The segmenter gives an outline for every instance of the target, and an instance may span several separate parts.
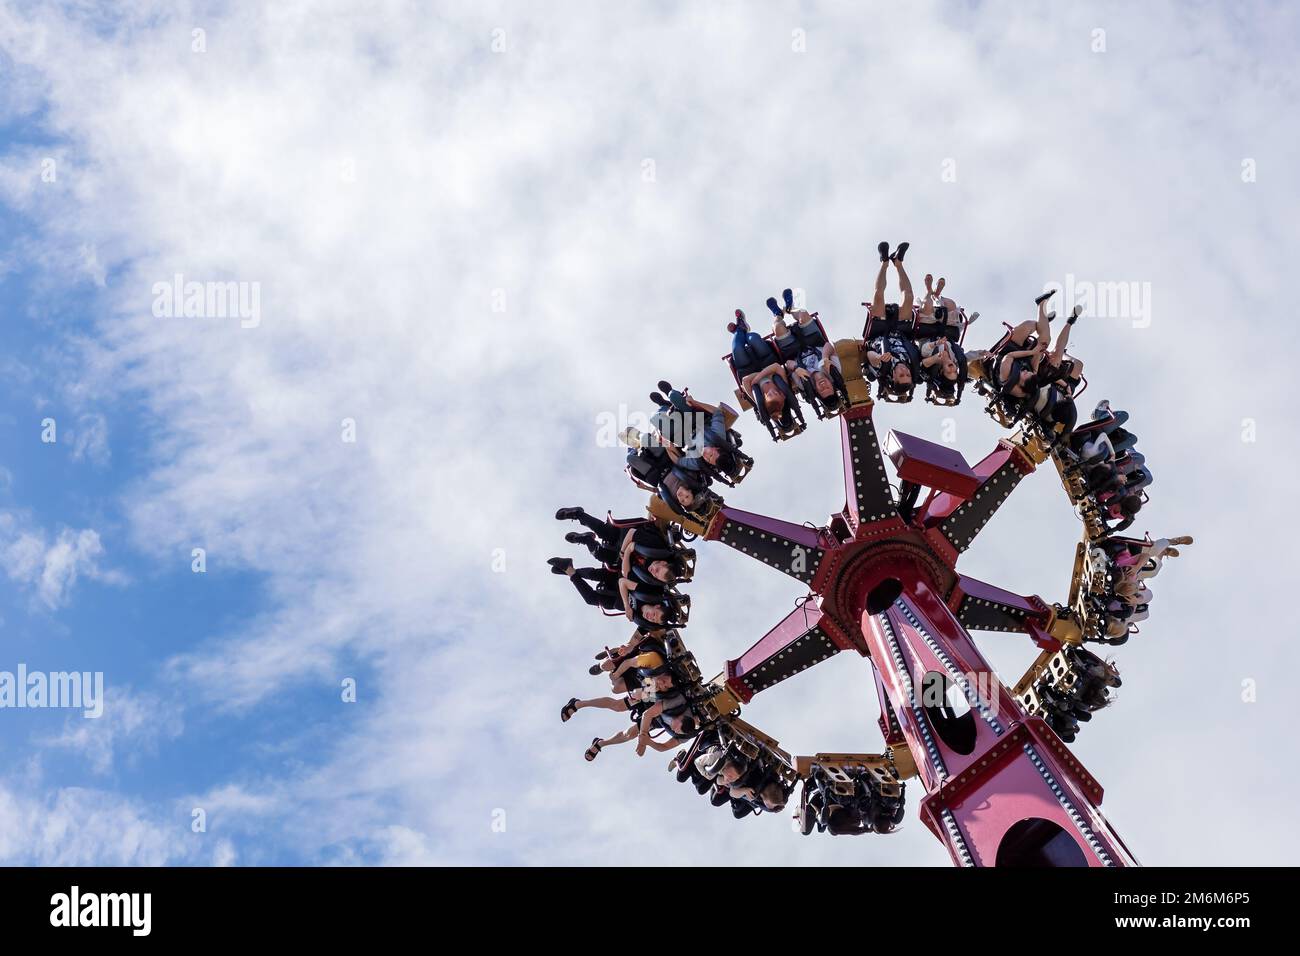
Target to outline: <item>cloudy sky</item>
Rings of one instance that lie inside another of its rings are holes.
[[[643,410],[659,377],[723,398],[727,317],[788,285],[802,289],[836,336],[859,330],[878,240],[911,241],[913,274],[944,274],[957,301],[983,314],[974,342],[1032,314],[1031,298],[1047,284],[1124,283],[1126,308],[1093,308],[1074,334],[1095,397],[1129,409],[1156,482],[1136,530],[1198,539],[1157,581],[1152,620],[1116,655],[1126,678],[1118,703],[1085,728],[1075,749],[1107,790],[1103,808],[1143,863],[1289,863],[1299,841],[1276,820],[1293,806],[1294,513],[1286,508],[1297,463],[1290,270],[1300,256],[1295,8],[1280,4],[769,3],[115,4],[0,4],[0,669],[103,671],[108,697],[100,720],[60,709],[0,710],[0,863],[609,863],[946,864],[946,853],[914,816],[890,838],[798,837],[784,816],[735,821],[666,774],[667,756],[612,749],[587,765],[581,750],[620,722],[596,711],[559,724],[559,705],[600,688],[585,672],[591,654],[629,629],[589,612],[543,562],[564,549],[558,505],[635,515],[643,504],[598,426]],[[962,563],[967,574],[1051,601],[1064,598],[1079,526],[1052,475],[1029,478]],[[868,662],[844,654],[758,698],[744,714],[795,752],[880,749]],[[689,644],[710,673],[793,607],[798,585],[723,548],[702,548]],[[775,446],[750,421],[747,446],[759,463],[731,504],[818,523],[843,504],[836,427],[814,423],[798,441]],[[882,408],[879,422],[984,456],[1000,433],[972,399],[951,414],[922,405]],[[158,300],[175,279],[240,283],[248,310],[173,316]],[[1034,657],[1025,640],[990,633],[980,643],[1009,683]]]

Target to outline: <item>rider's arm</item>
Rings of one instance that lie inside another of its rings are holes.
[[[625,656],[638,647],[647,638],[647,634],[639,628],[634,632],[630,640],[615,651],[615,656]]]
[[[697,410],[702,411],[710,415],[719,410],[718,407],[689,397],[688,401],[691,407]]]
[[[630,621],[633,617],[633,613],[630,598],[630,594],[629,581],[625,578],[621,578],[619,582],[619,590],[625,607],[626,615]]]
[[[1005,355],[1001,361],[999,368],[999,377],[1003,382],[1007,382],[1012,372],[1014,361],[1018,358],[1031,353],[1023,352],[1015,352]]]
[[[634,548],[634,532],[630,528],[625,537],[623,544],[621,558],[621,572],[623,578],[627,578],[630,572],[631,558]]]

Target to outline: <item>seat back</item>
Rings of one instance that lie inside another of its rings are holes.
[[[887,320],[883,319],[873,319],[870,313],[872,303],[864,302],[860,304],[867,308],[867,316],[864,322],[862,336],[865,341],[882,334]],[[900,314],[897,330],[902,334],[908,337],[914,336],[917,327],[920,310],[920,305],[914,304],[909,316],[905,317]]]

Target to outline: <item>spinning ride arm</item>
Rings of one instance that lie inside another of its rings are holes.
[[[756,694],[854,645],[834,621],[810,601],[805,601],[742,655],[726,664],[727,687],[743,702],[748,702]]]
[[[857,537],[869,536],[873,533],[886,533],[902,528],[903,522],[897,511],[872,414],[874,405],[866,404],[846,410],[841,417],[842,450],[847,504],[843,515],[850,533]]]
[[[833,542],[828,531],[723,506],[714,516],[707,529],[706,538],[717,541],[782,572],[809,586],[813,584],[822,561]]]
[[[1023,478],[1034,471],[1041,460],[1036,439],[1025,437],[1020,442],[1000,440],[996,449],[973,467],[973,471],[981,480],[973,495],[965,497],[945,492],[937,494],[930,500],[919,520],[929,529],[928,538],[941,550],[951,549],[953,558],[968,549],[981,531]]]
[[[1041,648],[1054,651],[1060,647],[1062,642],[1056,635],[1054,612],[1037,596],[1024,597],[964,575],[959,575],[957,584],[947,602],[959,621],[969,630],[977,630],[1028,633]]]

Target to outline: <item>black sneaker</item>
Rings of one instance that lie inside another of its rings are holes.
[[[890,259],[897,262],[903,262],[905,253],[910,247],[910,243],[905,241],[905,242],[900,243],[893,255],[890,256]]]
[[[573,520],[578,518],[584,514],[582,507],[560,508],[556,513],[556,520]]]
[[[783,313],[775,297],[769,297],[766,301],[766,305],[776,318],[780,319],[782,317]]]
[[[659,391],[665,394],[671,393],[673,389],[670,383],[664,380],[660,380],[657,384]]]
[[[660,407],[667,406],[669,403],[659,391],[650,393],[649,397],[651,402]]]
[[[566,542],[573,544],[590,544],[595,542],[595,535],[591,532],[582,533],[576,532],[570,532],[565,535]]]
[[[881,262],[885,262],[890,259],[889,250],[889,244],[883,241],[878,244],[877,248],[879,253]]]
[[[1036,305],[1040,305],[1055,295],[1056,290],[1052,289],[1037,296],[1034,301]]]
[[[782,295],[785,307],[785,311],[788,313],[793,311],[793,290],[788,288],[783,290]]]
[[[547,562],[551,567],[552,573],[563,575],[567,574],[568,569],[572,567],[572,563],[569,559],[560,557],[549,558]]]

